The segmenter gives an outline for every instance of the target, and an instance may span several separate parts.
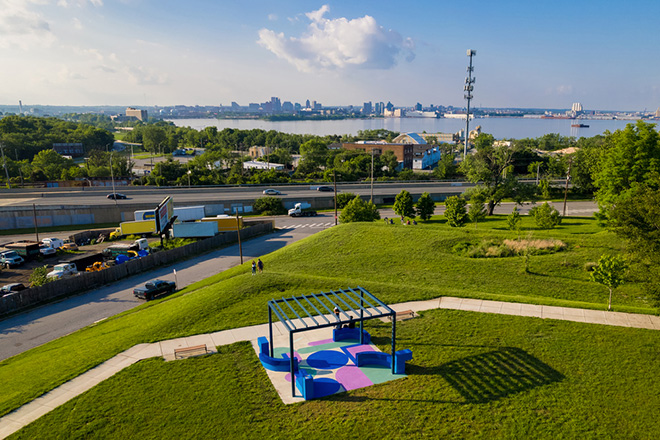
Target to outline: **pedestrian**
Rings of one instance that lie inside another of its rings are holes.
[[[258,258],[257,266],[259,273],[262,273],[263,269],[263,262],[259,259]]]
[[[257,266],[255,261],[253,259],[251,266],[252,272],[253,277],[256,273]]]
[[[340,312],[338,308],[339,307],[334,307],[334,313],[338,323],[340,322]],[[341,324],[337,324],[335,328],[338,329],[342,328],[341,327]]]

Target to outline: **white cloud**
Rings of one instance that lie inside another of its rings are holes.
[[[318,10],[304,14],[311,21],[305,34],[299,37],[286,38],[283,33],[278,33],[265,28],[260,30],[258,44],[269,50],[278,57],[287,61],[303,72],[309,72],[320,69],[341,69],[353,67],[380,69],[388,69],[394,67],[402,54],[410,62],[414,57],[414,43],[410,38],[404,39],[397,31],[383,29],[372,16],[366,16],[350,20],[345,18],[329,19],[323,18],[330,8],[325,5]]]
[[[162,85],[167,83],[168,79],[167,75],[150,68],[145,68],[141,66],[129,66],[124,69],[132,83],[139,85]]]
[[[44,19],[42,15],[32,10],[31,6],[34,4],[44,4],[39,0],[0,0],[0,46],[5,48],[15,46],[25,49],[34,46],[49,46],[55,39],[51,31],[49,22]]]
[[[74,6],[82,7],[87,5],[88,2],[94,6],[99,7],[103,6],[103,0],[58,0],[57,5],[61,7],[65,7],[66,8]]]
[[[83,26],[80,20],[79,19],[74,17],[72,20],[73,27],[77,30],[82,30],[83,28]]]
[[[277,21],[278,19],[278,15],[274,13],[270,13],[267,18],[268,18],[269,21]]]

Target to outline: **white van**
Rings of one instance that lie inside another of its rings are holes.
[[[56,249],[60,248],[64,245],[64,241],[62,239],[56,238],[47,238],[42,240],[42,243],[47,246],[51,248]]]

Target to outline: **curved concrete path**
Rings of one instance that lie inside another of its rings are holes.
[[[268,334],[268,323],[211,333],[162,341],[150,344],[139,344],[117,355],[105,362],[0,418],[0,439],[3,439],[62,404],[79,395],[137,361],[153,357],[162,357],[166,360],[174,360],[174,349],[205,344],[211,353],[216,352],[216,347],[242,341],[256,341],[257,338]],[[660,330],[660,317],[657,316],[526,304],[450,297],[442,297],[436,299],[401,303],[390,305],[397,312],[409,310],[419,312],[431,309],[448,309],[552,319],[597,324]],[[279,322],[273,326],[277,335],[285,335],[285,331]]]

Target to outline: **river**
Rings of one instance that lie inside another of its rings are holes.
[[[413,118],[376,118],[372,119],[364,119],[284,121],[270,121],[255,119],[176,119],[170,120],[178,126],[190,127],[199,130],[209,126],[216,126],[219,130],[230,128],[246,130],[253,129],[273,130],[286,133],[324,135],[341,135],[345,134],[356,135],[359,130],[383,129],[404,133],[412,132],[443,133],[454,133],[465,128],[465,122],[457,119]],[[578,138],[583,137],[590,137],[601,134],[608,130],[612,132],[634,122],[629,120],[583,120],[498,117],[494,118],[479,118],[470,121],[470,131],[480,125],[483,132],[492,134],[496,139],[510,139],[535,138],[552,133]],[[571,127],[576,121],[590,126],[581,128]]]

